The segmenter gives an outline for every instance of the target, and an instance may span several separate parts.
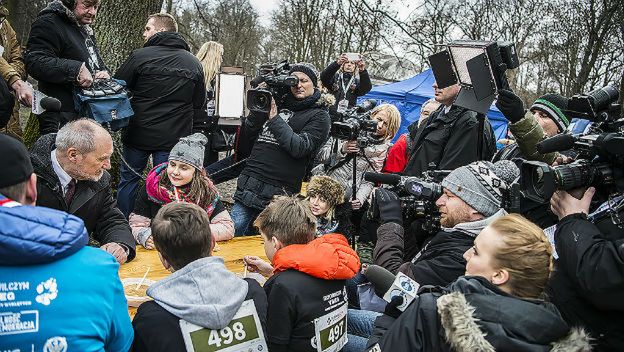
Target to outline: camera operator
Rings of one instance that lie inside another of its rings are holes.
[[[368,198],[374,187],[373,183],[363,180],[363,173],[369,171],[380,172],[387,154],[390,144],[400,125],[400,113],[394,105],[383,104],[373,109],[371,113],[371,119],[377,122],[377,129],[375,135],[382,142],[378,144],[371,144],[362,149],[358,145],[358,140],[338,141],[336,164],[332,166],[329,164],[332,157],[332,151],[335,140],[332,136],[319,153],[316,159],[322,163],[313,169],[312,173],[316,175],[326,175],[340,182],[345,190],[345,197],[351,201],[352,210],[361,209]],[[357,192],[354,200],[352,193],[353,172],[351,160],[355,157],[357,158],[355,183]]]
[[[403,174],[411,176],[420,176],[423,172],[427,171],[433,162],[436,170],[451,170],[478,160],[490,160],[496,150],[494,134],[489,120],[485,118],[482,131],[478,131],[479,123],[476,112],[457,106],[453,104],[459,93],[460,88],[457,84],[441,89],[434,82],[435,100],[444,105],[439,108],[428,118],[426,122],[410,132],[410,139],[414,142]],[[478,134],[483,133],[481,155],[477,155]]]
[[[550,202],[552,210],[560,220],[554,233],[556,251],[558,255],[555,265],[555,271],[549,283],[547,292],[551,300],[557,307],[568,324],[585,326],[594,340],[596,350],[619,350],[624,344],[624,300],[624,231],[620,220],[624,216],[623,199],[621,195],[612,199],[600,207],[588,217],[590,204],[596,188],[590,187],[584,193],[581,199],[576,198],[566,191],[560,190],[553,195]],[[620,209],[614,209],[618,204]]]
[[[519,176],[519,170],[511,161],[502,161],[494,164],[487,161],[479,161],[456,169],[443,179],[441,184],[444,194],[435,202],[441,215],[440,221],[441,229],[425,244],[421,250],[411,261],[404,262],[404,231],[401,204],[396,195],[385,189],[377,189],[375,199],[379,209],[381,225],[377,232],[377,242],[374,252],[374,262],[394,273],[401,271],[422,285],[446,285],[464,273],[465,261],[462,256],[465,251],[472,246],[474,239],[485,226],[495,219],[507,213],[503,208],[504,196],[509,186]]]
[[[514,158],[522,158],[528,160],[536,160],[551,163],[555,160],[556,152],[543,155],[537,152],[535,145],[546,138],[554,136],[564,132],[570,123],[562,110],[568,110],[568,99],[560,95],[552,93],[544,95],[537,99],[526,113],[521,99],[510,90],[500,90],[496,105],[509,122],[509,129],[517,142],[506,146],[497,152],[492,160],[510,160]]]
[[[372,84],[364,60],[351,61],[344,52],[337,60],[329,64],[320,74],[320,78],[323,85],[335,98],[335,104],[330,107],[330,115],[333,121],[337,121],[340,113],[349,108],[355,106],[357,97],[362,96],[369,92],[372,88]]]
[[[330,119],[327,109],[328,103],[317,87],[318,75],[316,69],[309,63],[299,63],[291,66],[288,73],[298,78],[297,86],[290,87],[281,107],[273,105],[267,119],[266,114],[252,111],[246,119],[241,131],[240,143],[251,146],[251,150],[237,182],[237,188],[234,196],[235,202],[231,214],[235,224],[235,236],[250,235],[253,221],[275,195],[287,193],[292,194],[299,192],[307,167],[328,137],[330,126]]]

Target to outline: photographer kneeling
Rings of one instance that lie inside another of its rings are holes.
[[[253,221],[272,199],[274,195],[293,194],[298,193],[308,165],[319,149],[327,139],[330,127],[330,119],[327,107],[328,103],[317,88],[318,75],[312,64],[300,63],[290,67],[289,74],[297,77],[298,83],[290,88],[283,101],[272,107],[268,117],[264,114],[252,111],[246,119],[241,132],[241,143],[252,146],[244,168],[238,179],[236,191],[234,195],[235,203],[231,212],[235,225],[235,236],[250,235]]]
[[[580,200],[562,190],[556,192],[551,199],[551,209],[559,219],[554,236],[558,258],[555,262],[555,271],[548,285],[547,292],[552,302],[557,306],[565,320],[571,324],[580,325],[586,328],[594,340],[596,350],[619,350],[624,344],[624,285],[624,231],[621,220],[624,216],[624,198],[621,194],[602,205],[593,213],[589,215],[589,207],[596,190],[591,186]]]

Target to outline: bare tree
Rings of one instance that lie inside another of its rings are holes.
[[[6,2],[6,6],[10,13],[8,18],[12,26],[16,32],[18,41],[24,46],[26,45],[31,25],[37,15],[46,5],[48,1],[46,0],[10,0]]]

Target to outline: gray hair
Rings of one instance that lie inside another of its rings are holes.
[[[55,145],[58,150],[66,151],[70,148],[74,148],[83,153],[88,153],[93,151],[96,149],[95,140],[96,135],[100,133],[109,133],[97,123],[93,120],[84,118],[69,122],[58,131],[56,136]]]

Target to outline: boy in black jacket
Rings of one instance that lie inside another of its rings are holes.
[[[133,351],[190,351],[201,348],[220,349],[228,347],[248,348],[252,350],[267,350],[264,333],[266,320],[267,302],[266,295],[254,279],[240,279],[226,269],[222,258],[210,256],[215,242],[210,232],[210,221],[205,211],[197,205],[186,203],[171,203],[161,208],[151,223],[153,240],[163,265],[174,273],[150,287],[146,293],[155,300],[141,304],[133,321],[135,336]]]
[[[272,262],[273,266],[256,257],[244,257],[251,271],[258,271],[266,276],[273,275],[264,285],[269,304],[267,315],[267,341],[271,352],[282,351],[339,351],[346,341],[346,321],[347,305],[345,280],[353,277],[360,267],[359,259],[343,235],[333,233],[327,234],[315,239],[316,221],[307,202],[291,197],[279,196],[274,199],[258,217],[254,224],[258,227],[262,235],[267,256]],[[319,343],[321,348],[317,349]]]

